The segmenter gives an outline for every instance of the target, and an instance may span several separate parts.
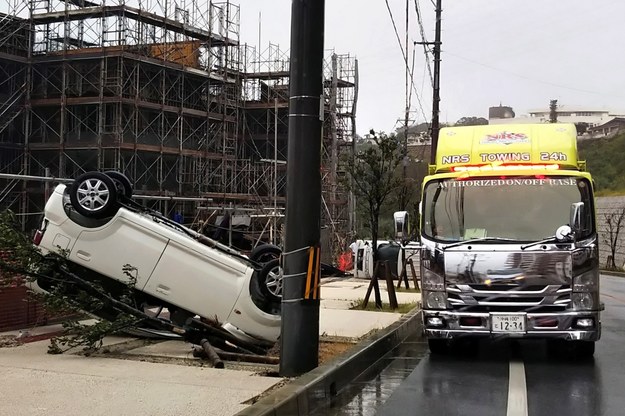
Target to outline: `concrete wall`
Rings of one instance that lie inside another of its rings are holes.
[[[597,226],[599,233],[600,257],[600,263],[602,267],[606,267],[608,256],[611,254],[609,240],[609,227],[607,223],[608,218],[612,218],[614,224],[620,213],[625,207],[625,196],[616,196],[612,197],[596,197]],[[622,268],[625,264],[625,218],[623,218],[616,246],[617,248],[615,258],[616,266]]]

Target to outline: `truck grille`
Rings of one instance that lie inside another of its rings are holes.
[[[530,310],[534,312],[546,311],[550,312],[564,310],[570,302],[571,285],[535,285],[529,286],[507,285],[460,284],[447,286],[448,302],[454,310],[477,312],[500,311],[526,311]]]

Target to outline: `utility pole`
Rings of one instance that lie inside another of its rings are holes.
[[[430,164],[436,164],[436,152],[440,127],[439,126],[439,118],[440,88],[441,36],[441,26],[442,0],[436,0],[436,15],[435,38],[433,49],[434,60],[433,91],[432,116],[431,133],[431,151]]]
[[[274,169],[273,198],[273,235],[272,244],[279,244],[277,224],[277,200],[278,178],[278,159],[277,161],[278,153],[278,98],[274,96],[274,165]]]
[[[324,12],[324,0],[292,0],[288,148],[287,179],[286,234],[283,256],[283,295],[281,307],[282,313],[280,347],[280,375],[285,377],[298,376],[317,367],[319,342],[320,270],[321,173],[320,175],[322,123]]]
[[[400,203],[399,210],[405,210],[407,202],[407,145],[408,127],[410,107],[409,97],[410,95],[410,76],[408,60],[409,38],[409,0],[406,0],[405,21],[405,108],[404,131],[404,135],[402,155],[402,188],[400,196]]]

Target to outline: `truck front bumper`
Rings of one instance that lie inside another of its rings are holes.
[[[525,330],[521,332],[498,332],[492,330],[492,317],[499,313],[479,312],[464,312],[423,310],[423,325],[425,336],[429,338],[439,338],[450,339],[462,337],[486,337],[535,338],[595,341],[600,340],[601,332],[600,311],[545,313],[518,312],[511,315],[523,315],[525,319]],[[586,325],[592,319],[593,326],[580,325],[583,321]]]

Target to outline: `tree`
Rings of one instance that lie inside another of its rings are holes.
[[[550,100],[550,107],[549,105],[550,113],[550,123],[556,123],[557,121],[557,109],[558,105],[557,104],[557,100]]]
[[[0,216],[0,292],[4,288],[23,284],[42,276],[55,283],[48,289],[48,293],[36,295],[37,299],[42,302],[46,311],[63,315],[71,314],[74,318],[84,311],[95,315],[107,305],[105,300],[95,297],[89,292],[79,288],[77,283],[66,278],[71,274],[68,270],[63,252],[62,256],[42,254],[33,244],[29,236],[21,231],[20,223],[15,214],[9,211],[1,211]],[[106,336],[137,324],[142,320],[127,313],[119,312],[109,320],[101,320],[94,324],[84,325],[70,318],[63,322],[64,332],[60,335],[52,338],[49,348],[49,353],[60,353],[78,346],[83,346],[85,351],[92,351],[102,346],[102,339]],[[128,270],[123,270],[132,280],[124,294],[124,303],[132,304],[132,288],[137,278],[133,275],[133,267],[128,265]],[[94,289],[98,289],[104,293],[104,289],[95,284],[91,284]]]
[[[482,117],[479,117],[471,116],[469,117],[463,117],[458,120],[455,124],[455,126],[468,126],[487,125],[489,124],[488,120]]]
[[[603,241],[609,246],[611,254],[608,260],[607,268],[613,270],[617,269],[615,257],[616,257],[616,253],[619,243],[619,236],[625,217],[625,207],[621,207],[604,213],[604,220],[607,227]]]
[[[586,133],[589,127],[589,124],[585,122],[577,122],[579,123],[575,123],[577,134],[578,136],[583,134]]]
[[[398,171],[402,161],[402,146],[395,135],[388,135],[371,130],[370,134],[373,141],[373,145],[361,150],[352,158],[346,159],[345,164],[347,171],[347,185],[355,195],[359,211],[367,217],[367,225],[371,233],[374,260],[377,257],[377,247],[379,220],[380,214],[391,195],[395,194],[399,191],[403,184]]]

